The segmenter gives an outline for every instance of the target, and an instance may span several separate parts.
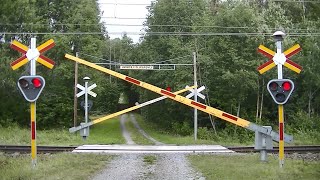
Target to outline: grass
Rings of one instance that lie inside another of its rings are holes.
[[[153,142],[152,142],[143,136],[134,125],[131,121],[126,121],[125,125],[127,129],[130,133],[132,139],[136,144],[145,145],[153,145]],[[128,118],[130,118],[129,116]]]
[[[61,130],[56,129],[52,130],[37,130],[37,145],[71,145],[94,144],[121,144],[125,143],[121,133],[120,124],[118,119],[110,119],[90,127],[90,132],[89,136],[87,140],[83,140],[79,133],[79,132],[73,134],[69,133],[68,129],[59,129]],[[0,144],[28,145],[30,145],[30,130],[19,127],[15,125],[7,128],[0,128]]]
[[[28,179],[44,179],[48,180],[65,179],[70,179],[82,180],[90,179],[89,175],[94,175],[100,171],[112,158],[112,156],[97,154],[82,154],[62,153],[57,154],[39,154],[37,157],[37,166],[33,169],[31,166],[31,159],[30,155],[8,155],[0,154],[0,172],[2,180],[21,179],[21,180]]]
[[[310,132],[299,132],[294,135],[294,144],[297,145],[313,145],[318,144],[316,145],[320,144],[320,133],[314,130],[310,130]]]
[[[247,138],[247,140],[243,140],[228,134],[224,132],[218,132],[218,135],[211,134],[215,138],[210,140],[200,139],[198,133],[198,138],[196,142],[193,135],[187,136],[182,136],[171,134],[167,132],[159,131],[159,128],[154,124],[145,121],[141,115],[135,114],[137,120],[142,128],[151,136],[161,142],[168,144],[186,145],[191,144],[219,144],[227,146],[241,146],[245,145],[250,146],[254,146],[254,138]],[[289,146],[292,145],[315,145],[320,144],[320,136],[318,132],[314,131],[308,132],[301,132],[294,134],[294,142],[291,144],[285,144]],[[244,133],[254,133],[248,130]],[[276,142],[273,146],[279,146]],[[198,132],[201,130],[199,128]]]
[[[237,145],[241,145],[241,143],[235,141],[231,138],[226,136],[227,137],[219,137],[220,139],[219,141],[213,140],[197,139],[197,141],[194,140],[194,136],[193,135],[187,136],[182,136],[176,135],[161,131],[159,131],[159,128],[155,125],[151,123],[146,122],[142,117],[141,115],[135,114],[137,120],[139,124],[144,130],[148,134],[157,140],[166,144],[186,145],[195,144],[217,144],[232,145],[236,146]]]
[[[192,155],[188,157],[193,167],[200,171],[208,180],[215,179],[235,179],[239,180],[243,179],[248,180],[257,180],[261,179],[266,180],[270,179],[274,180],[278,179],[299,180],[306,179],[311,180],[315,180],[319,179],[320,175],[320,161],[306,161],[294,159],[285,159],[285,163],[282,169],[279,168],[278,156],[268,156],[269,163],[264,163],[259,161],[259,154],[247,154],[245,155]]]
[[[145,157],[144,155],[143,162],[144,162],[150,165],[154,164],[155,163],[157,159],[156,156],[150,155],[146,155]]]

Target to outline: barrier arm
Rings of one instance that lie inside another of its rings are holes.
[[[126,109],[120,111],[103,117],[99,118],[88,123],[83,124],[76,127],[73,127],[68,130],[70,131],[68,132],[73,133],[77,131],[90,126],[104,121],[118,116],[132,111],[143,107],[154,103],[165,99],[167,98],[166,96],[162,96],[162,97],[157,98],[143,103]],[[191,86],[176,92],[173,94],[180,94],[187,91],[195,88],[197,86]]]
[[[220,110],[206,105],[189,99],[160,88],[142,81],[133,78],[114,71],[108,69],[90,62],[84,60],[68,54],[64,55],[68,59],[90,67],[100,71],[116,77],[126,81],[154,92],[186,105],[195,108],[199,110],[217,117],[231,123],[253,131],[258,131],[264,134],[271,136],[274,141],[279,142],[279,134],[273,131],[246,120],[236,116],[230,114]],[[292,136],[285,134],[284,137],[284,141],[288,143],[292,142],[293,138]]]

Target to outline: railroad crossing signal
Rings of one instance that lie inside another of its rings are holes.
[[[302,67],[298,64],[290,60],[289,58],[301,51],[301,48],[299,44],[297,44],[287,50],[283,53],[276,53],[262,45],[259,46],[258,51],[259,52],[270,59],[270,60],[258,67],[257,70],[258,70],[260,74],[262,74],[276,66],[276,65],[281,64],[288,68],[297,73],[300,73],[302,69]]]
[[[205,89],[205,86],[201,86],[201,87],[197,89],[197,96],[203,99],[205,99],[205,96],[203,94],[199,93]],[[185,97],[189,99],[194,96],[195,96],[195,90],[193,89],[189,89],[190,92],[192,92]],[[189,86],[186,86],[186,88],[189,88]]]
[[[51,39],[39,46],[35,49],[30,49],[30,48],[15,40],[13,41],[12,42],[10,46],[11,48],[18,51],[24,55],[14,61],[10,64],[13,70],[15,70],[22,66],[28,62],[32,60],[35,60],[47,67],[51,69],[53,68],[55,63],[50,59],[43,55],[41,54],[43,53],[55,46],[54,40],[52,39]]]
[[[90,90],[94,89],[94,88],[98,86],[95,84],[93,84],[87,88],[87,91],[85,87],[79,84],[78,83],[76,87],[80,89],[81,90],[83,90],[75,95],[78,97],[79,97],[85,94],[86,92],[92,96],[95,97],[98,95]]]
[[[288,100],[292,93],[294,89],[294,83],[289,79],[272,79],[274,80],[270,80],[267,85],[267,88],[270,94],[275,102],[276,103],[280,105],[285,104]]]
[[[34,168],[37,163],[36,154],[37,156],[36,135],[36,105],[35,101],[37,100],[43,89],[45,85],[45,81],[43,77],[36,75],[36,61],[51,69],[52,69],[54,65],[54,61],[41,54],[55,46],[55,42],[51,39],[36,48],[36,38],[31,38],[30,48],[26,46],[15,40],[11,42],[10,48],[18,51],[23,54],[21,57],[14,61],[10,64],[13,70],[15,70],[19,68],[30,61],[30,76],[23,76],[19,78],[18,83],[18,87],[27,101],[31,102],[30,104],[31,126],[31,150],[32,164]]]
[[[41,93],[45,85],[45,80],[43,77],[39,76],[24,76],[20,77],[17,84],[25,99],[30,102],[34,102],[37,100]]]

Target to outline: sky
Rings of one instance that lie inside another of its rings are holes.
[[[151,4],[151,0],[99,0],[98,2],[102,13],[102,17],[101,19],[106,25],[107,30],[109,35],[111,39],[117,38],[121,38],[124,32],[127,32],[128,35],[133,41],[135,43],[139,42],[139,36],[140,38],[139,32],[142,32],[143,27],[142,25],[148,13],[147,6]],[[141,25],[139,26],[123,26],[125,25]]]

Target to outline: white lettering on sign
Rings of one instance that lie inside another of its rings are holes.
[[[132,65],[122,65],[121,64],[120,69],[134,69],[138,70],[143,69],[154,69],[154,67],[152,66],[146,66]]]

